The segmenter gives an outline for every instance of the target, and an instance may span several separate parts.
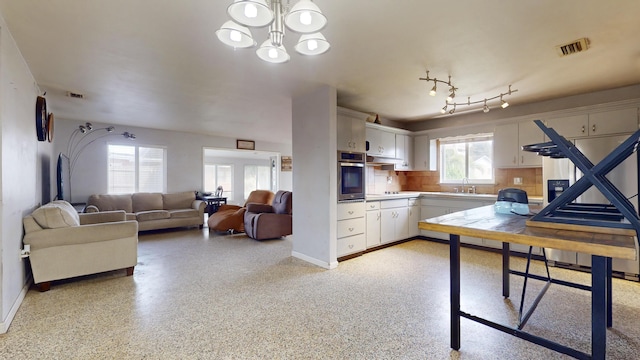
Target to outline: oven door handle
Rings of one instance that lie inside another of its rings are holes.
[[[339,163],[340,166],[344,166],[357,167],[364,167],[364,164],[360,163]]]

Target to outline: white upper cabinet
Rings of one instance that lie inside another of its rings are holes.
[[[546,126],[553,129],[560,135],[568,139],[579,138],[589,136],[607,135],[629,133],[635,132],[638,128],[638,109],[637,107],[622,109],[597,112],[593,112],[577,115],[550,119],[546,121]]]
[[[337,149],[342,151],[359,152],[365,152],[365,120],[368,115],[349,110],[339,109],[337,119]]]
[[[625,109],[594,113],[589,113],[589,135],[603,135],[635,132],[638,128],[638,109],[634,107]]]
[[[541,157],[534,153],[522,151],[521,146],[544,142],[544,134],[540,128],[531,120],[526,122],[498,125],[494,129],[494,168],[517,167],[542,167],[542,162]]]
[[[426,171],[430,170],[430,143],[428,135],[422,135],[413,137],[414,157],[413,170],[422,171]]]
[[[395,133],[386,131],[376,128],[370,127],[366,127],[366,139],[369,143],[369,149],[367,152],[367,154],[375,156],[379,156],[391,158],[395,158],[396,154]]]
[[[395,164],[395,170],[407,171],[408,170],[413,170],[413,140],[410,136],[401,134],[395,134],[396,154],[396,158],[401,160]]]

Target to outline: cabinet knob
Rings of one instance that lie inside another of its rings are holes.
[[[354,213],[354,211],[348,211],[348,215],[349,213],[350,215]]]
[[[594,123],[592,126],[592,132],[595,133],[596,131],[596,126]]]
[[[524,157],[522,154],[521,159],[521,164],[524,164]]]
[[[351,232],[355,229],[352,227],[348,228],[349,231]]]
[[[348,246],[351,250],[352,248],[353,250],[354,244],[350,244]]]
[[[513,164],[516,164],[517,162],[517,158],[515,155],[513,158]]]
[[[586,126],[582,125],[581,130],[582,133],[585,133],[585,127]]]

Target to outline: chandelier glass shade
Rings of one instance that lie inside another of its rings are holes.
[[[320,55],[329,50],[330,44],[319,31],[327,25],[327,19],[316,5],[310,0],[300,0],[290,9],[284,7],[281,0],[235,0],[227,9],[227,13],[232,20],[226,21],[216,33],[219,40],[225,44],[235,48],[248,48],[257,45],[249,27],[258,28],[268,26],[268,39],[255,51],[259,58],[265,61],[275,63],[281,63],[289,61],[290,57],[283,43],[285,32],[285,27],[302,35],[294,48],[299,53],[303,55]]]

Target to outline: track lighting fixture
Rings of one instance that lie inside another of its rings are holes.
[[[503,109],[509,106],[509,103],[502,98],[519,90],[512,90],[510,84],[507,92],[495,96],[472,102],[468,96],[467,102],[457,103],[453,102],[458,88],[451,83],[451,75],[448,81],[444,81],[434,78],[430,78],[428,69],[426,78],[419,78],[419,80],[432,81],[434,84],[428,95],[434,96],[436,95],[437,85],[438,82],[445,84],[449,87],[449,94],[446,99],[445,106],[439,111],[443,114],[447,113],[452,114],[456,111],[456,107],[464,105],[469,106],[479,104],[483,104],[482,110],[486,113],[490,111],[488,103],[490,100],[500,99],[500,105]],[[449,106],[453,107],[448,111]]]
[[[419,80],[423,80],[428,82],[432,81],[434,84],[429,93],[430,96],[436,96],[437,92],[437,83],[439,82],[449,86],[449,90],[450,94],[447,98],[448,103],[450,98],[452,100],[455,96],[455,92],[457,89],[451,82],[451,76],[449,76],[449,80],[447,81],[439,80],[436,78],[430,78],[429,75],[429,71],[427,71],[427,77],[425,78],[419,78]]]
[[[216,33],[220,41],[234,48],[247,48],[257,45],[248,27],[256,28],[268,26],[268,37],[255,52],[259,58],[265,61],[273,63],[281,63],[289,61],[290,57],[283,45],[283,41],[285,34],[285,27],[295,32],[302,34],[298,42],[294,47],[299,54],[312,56],[322,54],[329,50],[330,44],[319,31],[326,26],[327,19],[316,5],[310,0],[300,0],[289,9],[289,0],[286,6],[282,4],[282,0],[235,0],[227,9],[227,13],[232,20],[226,21]]]

